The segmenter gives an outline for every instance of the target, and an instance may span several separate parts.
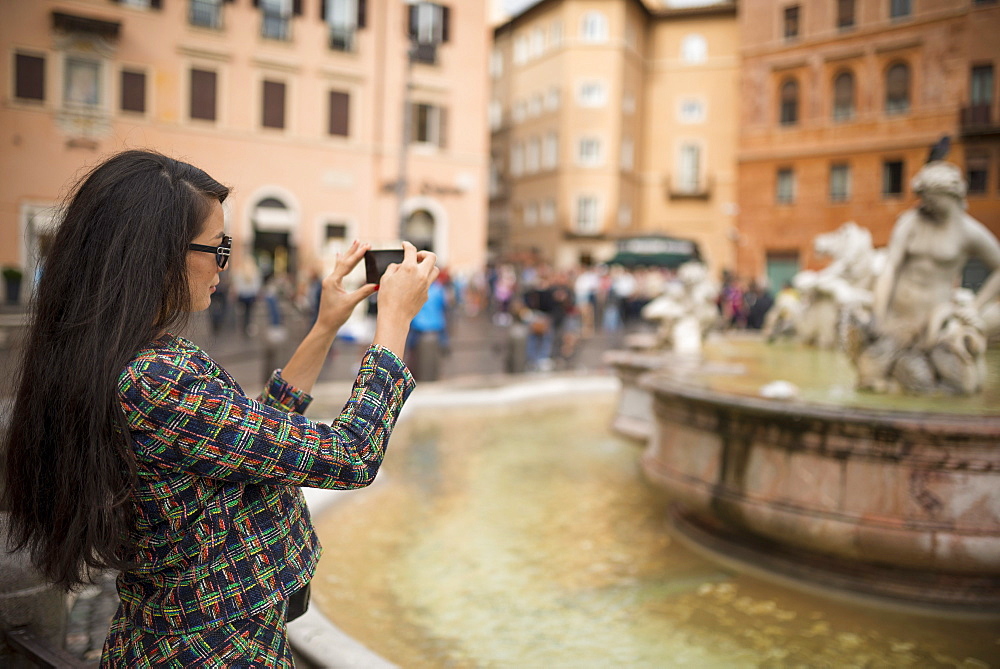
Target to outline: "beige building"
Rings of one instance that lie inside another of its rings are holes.
[[[685,9],[636,0],[540,0],[495,29],[490,71],[493,84],[489,113],[492,132],[490,190],[490,250],[499,257],[534,250],[559,267],[569,267],[586,260],[605,261],[614,256],[617,239],[658,234],[695,240],[713,272],[732,267],[735,260],[735,161],[738,115],[738,41],[735,3],[725,2],[684,2]]]
[[[20,266],[30,275],[57,219],[56,208],[68,182],[106,155],[125,148],[151,148],[190,161],[236,189],[227,204],[227,224],[239,249],[253,251],[263,263],[308,272],[353,237],[388,246],[405,237],[437,252],[443,264],[458,272],[480,269],[485,259],[488,145],[486,114],[489,29],[486,2],[418,3],[389,0],[0,0],[0,49],[6,65],[0,70],[0,264]],[[410,48],[415,62],[406,67]]]

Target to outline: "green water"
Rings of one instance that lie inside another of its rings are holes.
[[[721,668],[960,667],[967,669],[1000,666],[1000,623],[956,621],[894,613],[805,594],[724,570],[671,540],[667,531],[662,498],[642,480],[636,444],[616,437],[609,431],[616,397],[599,395],[559,403],[535,402],[496,409],[422,409],[397,429],[378,485],[346,496],[316,522],[325,550],[314,584],[314,602],[334,623],[384,657],[406,668],[525,667],[553,668],[664,667]]]
[[[766,343],[758,338],[720,338],[706,343],[702,360],[688,365],[672,365],[673,369],[687,370],[684,376],[686,382],[695,383],[719,392],[758,397],[762,386],[774,381],[788,381],[799,389],[799,399],[810,403],[877,410],[938,413],[969,415],[1000,415],[1000,350],[990,350],[987,355],[987,374],[984,384],[984,392],[971,396],[919,396],[862,392],[855,390],[856,373],[849,359],[840,351],[818,349],[791,342]]]

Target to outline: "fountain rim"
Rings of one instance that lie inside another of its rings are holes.
[[[1000,414],[960,414],[936,411],[885,409],[876,409],[856,406],[834,407],[817,402],[798,398],[780,399],[757,397],[697,386],[683,380],[674,378],[662,370],[651,370],[639,376],[637,382],[640,387],[655,393],[664,392],[676,395],[688,400],[718,405],[723,404],[737,409],[775,417],[793,417],[856,424],[869,424],[876,423],[881,426],[910,430],[918,429],[942,433],[952,432],[985,437],[995,436],[1000,439]]]

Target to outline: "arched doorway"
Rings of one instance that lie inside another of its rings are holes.
[[[295,214],[283,201],[275,197],[267,197],[260,200],[252,210],[253,243],[252,250],[261,272],[263,278],[266,279],[275,273],[281,274],[288,273],[293,274],[296,270],[296,250],[294,246],[291,233],[295,225]]]
[[[435,220],[432,214],[425,209],[415,209],[407,218],[404,230],[404,240],[409,241],[420,250],[434,251],[435,227]]]

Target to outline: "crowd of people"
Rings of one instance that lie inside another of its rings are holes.
[[[432,336],[440,356],[449,355],[455,318],[487,315],[497,328],[511,329],[525,337],[525,371],[543,371],[571,367],[581,340],[594,336],[612,336],[651,327],[642,317],[643,306],[664,293],[669,283],[677,280],[676,269],[657,267],[628,267],[591,263],[563,270],[537,258],[518,258],[490,263],[479,273],[451,275],[445,267],[431,289],[428,300],[411,325],[406,357],[409,363],[418,359],[421,341]],[[297,282],[287,273],[264,273],[249,255],[244,260],[213,296],[210,314],[213,333],[236,329],[249,338],[258,333],[256,310],[262,301],[266,306],[268,327],[280,327],[292,309],[312,320],[320,297],[318,273]],[[719,283],[717,303],[719,314],[718,329],[761,329],[775,298],[763,283],[724,272]],[[369,320],[376,312],[377,295],[365,312]]]

